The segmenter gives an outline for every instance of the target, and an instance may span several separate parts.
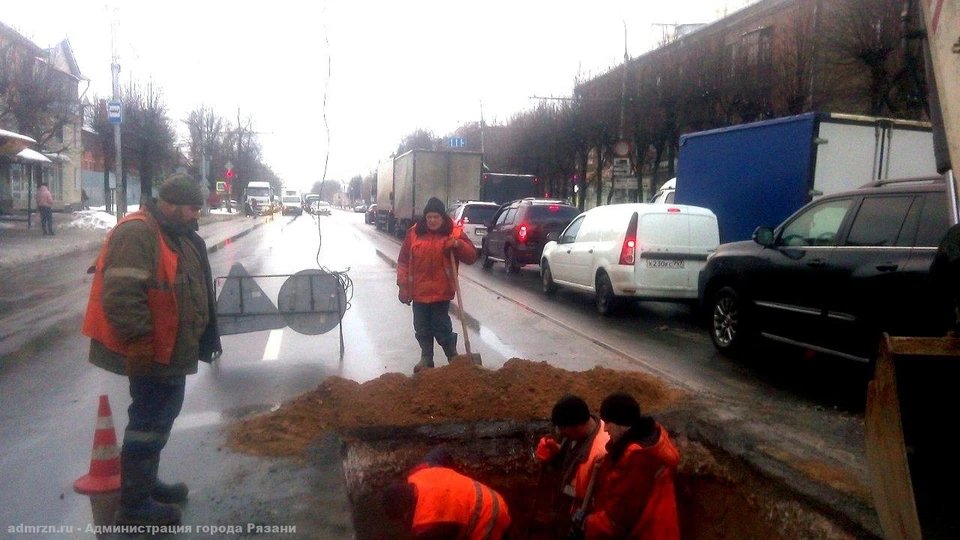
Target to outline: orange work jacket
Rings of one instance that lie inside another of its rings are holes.
[[[413,530],[415,534],[434,524],[451,523],[462,525],[460,538],[472,540],[495,540],[503,538],[511,523],[511,519],[504,499],[494,490],[470,478],[444,467],[429,467],[418,470],[410,475],[407,480],[417,488],[417,502],[413,520]]]
[[[154,348],[154,361],[165,365],[170,364],[179,326],[179,316],[176,298],[175,281],[178,265],[178,255],[167,244],[155,219],[142,210],[128,215],[119,222],[118,226],[129,221],[138,220],[145,221],[157,237],[160,256],[153,278],[147,282],[147,303],[151,315],[152,331],[151,335]],[[108,246],[115,227],[106,238],[98,258],[82,332],[85,335],[100,342],[108,349],[123,355],[128,356],[128,344],[120,339],[106,317],[102,301],[104,263]]]
[[[476,251],[469,237],[463,232],[462,227],[454,226],[450,236],[432,232],[421,235],[416,233],[417,225],[413,225],[408,231],[398,257],[397,282],[402,296],[419,303],[429,303],[453,300],[456,290],[452,272],[458,271],[451,268],[450,256],[442,247],[449,238],[461,239],[461,246],[456,251],[456,258],[458,263],[472,264],[477,258]]]
[[[621,538],[651,540],[679,540],[680,536],[675,493],[674,475],[679,463],[679,453],[669,438],[666,429],[659,425],[660,437],[654,445],[645,448],[636,442],[630,444],[616,463],[612,462],[609,455],[604,458],[598,472],[597,485],[590,512],[585,521],[585,539],[590,540]]]
[[[573,511],[579,510],[580,503],[585,497],[591,474],[594,464],[599,459],[606,455],[606,445],[610,440],[609,435],[604,428],[604,423],[601,419],[598,423],[598,431],[594,437],[587,459],[580,463],[574,475],[570,486],[564,486],[564,492],[568,495],[572,493],[575,499]]]

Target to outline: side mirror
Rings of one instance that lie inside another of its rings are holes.
[[[765,227],[761,226],[756,229],[753,234],[753,240],[762,246],[767,247],[774,247],[775,238],[773,229],[769,227]]]
[[[554,231],[547,234],[546,239],[548,242],[551,241],[559,241],[559,233],[558,233]]]

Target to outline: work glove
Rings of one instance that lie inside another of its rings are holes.
[[[543,462],[550,462],[560,453],[560,446],[552,436],[544,436],[540,440],[534,455]]]
[[[454,250],[459,248],[461,244],[460,239],[452,237],[448,237],[444,242],[443,247],[444,250]]]
[[[154,368],[154,347],[152,337],[145,336],[131,341],[127,346],[127,354],[125,358],[125,371],[128,376],[137,376],[148,375],[152,373]]]
[[[401,290],[398,295],[398,300],[402,303],[408,305],[410,305],[412,300],[409,295],[409,294],[402,290]]]

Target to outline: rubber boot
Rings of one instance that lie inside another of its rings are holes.
[[[424,369],[429,368],[434,368],[434,363],[432,357],[421,357],[420,362],[416,364],[413,370],[415,374]]]
[[[448,361],[453,357],[458,354],[457,349],[458,334],[452,333],[449,341],[441,346],[446,356]]]
[[[121,451],[121,485],[120,508],[117,512],[115,520],[117,525],[173,525],[180,522],[182,515],[182,511],[180,507],[174,504],[167,504],[156,501],[151,495],[156,483],[156,473],[159,463],[159,457],[135,457],[127,456]]]
[[[182,507],[187,500],[189,491],[188,486],[184,483],[180,483],[168,484],[160,481],[158,477],[159,467],[159,458],[154,461],[153,468],[151,472],[154,483],[151,495],[154,500],[161,503],[170,504],[176,504]]]

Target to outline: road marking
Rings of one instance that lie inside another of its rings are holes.
[[[270,334],[265,349],[262,361],[267,362],[272,362],[278,360],[283,333],[283,329],[270,330]]]

